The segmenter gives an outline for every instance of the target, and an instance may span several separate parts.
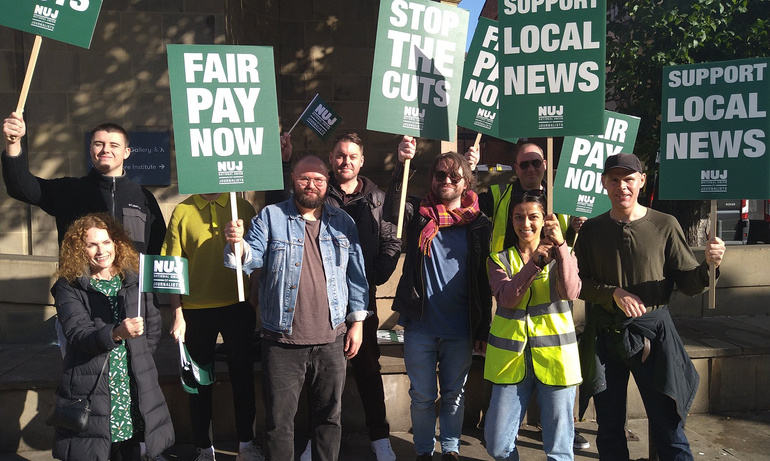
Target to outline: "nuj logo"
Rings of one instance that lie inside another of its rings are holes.
[[[217,162],[218,168],[218,172],[223,172],[242,171],[243,169],[242,161],[227,161],[223,162]]]
[[[584,204],[589,205],[587,204],[593,205],[595,201],[595,197],[593,196],[586,195],[582,194],[579,194],[577,199],[577,203],[580,204]]]
[[[35,6],[34,14],[37,15],[48,17],[55,20],[58,16],[59,11],[57,10],[54,11],[51,7],[45,7],[41,5]]]
[[[563,105],[556,106],[552,105],[550,106],[538,106],[538,116],[559,116],[563,115]]]
[[[728,174],[728,170],[701,170],[701,180],[723,180],[727,179]]]
[[[490,121],[494,120],[497,114],[489,110],[481,108],[479,108],[477,113],[477,117],[486,119]]]
[[[425,109],[420,110],[419,108],[413,107],[404,107],[404,116],[413,117],[420,117],[420,118],[424,117],[425,113]]]
[[[154,261],[153,270],[156,273],[172,273],[181,274],[183,270],[183,263],[176,261],[161,260],[159,261]]]
[[[333,125],[337,121],[337,117],[332,117],[331,113],[324,106],[320,105],[316,107],[314,113],[316,114],[322,119],[329,125]]]

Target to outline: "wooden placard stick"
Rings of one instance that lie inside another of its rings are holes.
[[[716,305],[716,269],[715,265],[712,261],[709,265],[709,284],[708,307],[710,309],[715,309]],[[716,236],[717,222],[717,200],[710,200],[710,221],[711,237]]]
[[[244,290],[243,273],[241,249],[241,245],[233,245],[233,250],[235,255],[236,265],[237,291],[238,289],[239,302],[244,302],[245,300]],[[232,219],[234,221],[238,220],[237,198],[235,192],[230,192],[230,199]]]
[[[21,93],[17,105],[16,112],[20,115],[23,113],[30,87],[35,68],[42,42],[42,37],[36,34],[33,46],[22,87]]]
[[[553,137],[547,137],[547,153],[546,151],[547,158],[547,187],[546,191],[547,207],[547,214],[553,213]]]

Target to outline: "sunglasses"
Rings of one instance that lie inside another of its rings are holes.
[[[442,183],[446,181],[447,177],[449,177],[451,183],[456,184],[460,182],[463,178],[462,176],[455,173],[448,174],[447,172],[436,170],[434,173],[434,177],[438,183]]]
[[[523,170],[526,170],[531,166],[536,169],[537,169],[541,168],[543,164],[543,160],[539,159],[535,159],[533,160],[523,161],[518,164],[519,168]]]

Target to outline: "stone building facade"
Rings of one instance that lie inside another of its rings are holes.
[[[87,172],[86,135],[94,125],[107,121],[117,122],[130,131],[172,131],[172,121],[165,45],[169,44],[233,44],[273,46],[276,63],[280,129],[289,130],[312,97],[318,92],[344,120],[341,129],[358,130],[365,142],[366,161],[362,172],[384,187],[393,167],[398,136],[365,131],[379,2],[355,0],[107,0],[103,4],[90,49],[81,48],[44,38],[24,115],[29,129],[26,139],[31,172],[41,177],[82,176]],[[54,220],[39,209],[9,198],[2,186],[0,190],[0,253],[56,256],[58,250]],[[6,117],[16,106],[34,36],[0,26],[0,116]],[[325,158],[330,148],[299,123],[292,133],[295,152],[313,151]],[[177,192],[172,140],[171,187],[149,187],[156,196],[167,219],[181,198]],[[418,146],[422,152],[433,153],[453,147],[425,140]],[[411,192],[422,193],[428,178],[416,179]],[[419,168],[433,157],[425,154],[412,163]],[[255,207],[261,206],[261,194],[248,194]]]

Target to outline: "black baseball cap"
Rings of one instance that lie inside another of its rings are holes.
[[[627,153],[621,153],[610,156],[606,159],[604,169],[602,174],[608,173],[611,169],[620,168],[630,170],[635,172],[642,173],[643,169],[642,165],[639,159],[636,155]]]

